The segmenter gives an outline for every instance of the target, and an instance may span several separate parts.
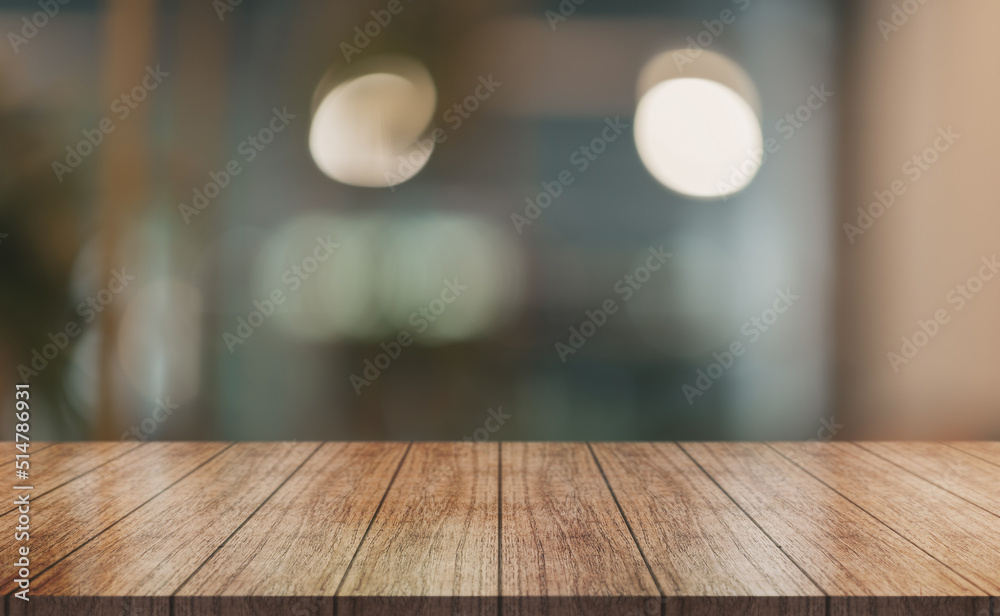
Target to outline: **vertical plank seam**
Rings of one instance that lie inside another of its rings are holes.
[[[769,448],[817,481],[849,502],[861,511],[889,530],[950,571],[951,571],[987,596],[991,596],[989,592],[985,590],[954,569],[931,554],[926,550],[892,527],[887,523],[854,501],[819,478],[774,447],[769,443],[763,443]]]
[[[676,444],[709,479],[727,496],[734,504],[785,556],[792,563],[806,576],[815,587],[829,597],[829,593],[803,568],[801,564],[790,555],[757,521],[754,517],[750,515],[736,499],[726,490],[720,484],[687,450],[682,443],[678,442]]]
[[[87,475],[92,472],[127,454],[138,451],[145,443],[139,443],[134,447],[130,448],[98,465],[91,469],[73,477],[62,483],[34,497],[33,500],[37,500],[43,496],[47,495],[72,482]],[[17,509],[17,506],[7,511],[0,512],[0,516],[5,515]]]
[[[217,452],[164,488],[144,501],[112,523],[82,543],[71,550],[34,576],[29,579],[36,580],[45,573],[97,538],[141,508],[165,492],[232,447],[236,443],[230,443]],[[11,591],[7,596],[11,596],[16,591]]]
[[[323,447],[325,443],[321,443],[300,462],[257,507],[215,548],[211,554],[207,556],[189,576],[170,594],[171,599],[170,602],[172,606],[174,602],[173,598],[247,523],[255,516],[290,479]]]
[[[389,481],[377,507],[371,518],[361,539],[356,546],[355,551],[333,595],[333,615],[337,616],[338,609],[337,604],[337,597],[339,597],[343,586],[362,546],[366,539],[385,502],[390,491],[413,445],[411,440],[407,445],[395,470]]]
[[[629,532],[634,544],[643,560],[660,596],[660,611],[662,616],[666,597],[661,585],[640,545],[629,521],[605,472],[598,459],[590,441],[586,441],[586,445],[604,481]]]
[[[901,465],[881,455],[875,451],[873,451],[855,442],[850,442],[845,444],[856,446],[869,453],[876,456],[931,485],[958,498],[991,515],[1000,518],[1000,514],[990,510],[943,486],[919,474],[915,471]]]
[[[502,543],[503,538],[502,529],[502,501],[503,497],[502,484],[502,442],[498,442],[498,540],[498,573],[497,596],[497,616],[503,616],[502,607]]]
[[[993,460],[988,459],[966,450],[955,446],[950,443],[946,442],[940,442],[940,444],[980,460],[986,462],[995,466],[1000,466],[1000,464]]]

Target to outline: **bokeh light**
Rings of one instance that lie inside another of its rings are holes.
[[[202,295],[193,285],[178,279],[166,278],[144,285],[129,302],[122,317],[118,340],[118,352],[122,370],[134,388],[150,400],[169,396],[173,402],[182,403],[194,398],[199,388],[202,302]]]
[[[410,179],[424,167],[433,151],[434,142],[422,136],[429,126],[436,106],[437,96],[433,81],[427,69],[417,61],[402,56],[382,56],[360,66],[368,73],[347,77],[323,93],[313,115],[309,136],[310,151],[317,166],[329,177],[346,184],[365,187],[388,187]],[[318,89],[326,90],[327,78]]]
[[[643,67],[638,77],[636,97],[638,101],[653,87],[667,80],[685,78],[696,78],[714,81],[727,87],[743,98],[760,118],[761,114],[760,95],[752,79],[741,66],[725,55],[710,50],[676,49],[655,55]]]
[[[406,330],[419,343],[435,344],[466,339],[490,332],[508,318],[523,299],[524,267],[519,249],[494,223],[474,215],[443,214],[346,216],[321,213],[300,214],[266,241],[258,266],[256,298],[265,298],[278,288],[286,298],[274,316],[285,332],[310,341],[349,339],[374,341]],[[334,253],[311,272],[302,267],[315,251],[320,238],[339,244]]]
[[[684,195],[702,198],[717,198],[737,192],[748,184],[760,167],[763,139],[758,119],[747,101],[728,87],[713,81],[697,78],[670,79],[654,86],[643,96],[636,110],[635,125],[635,139],[640,158],[653,176],[664,185]]]
[[[101,341],[100,333],[98,328],[92,327],[83,332],[79,340],[72,348],[65,377],[67,397],[73,405],[89,418],[97,407],[98,401],[98,360]]]
[[[410,331],[417,340],[433,343],[469,338],[486,333],[503,321],[521,301],[523,294],[523,265],[518,247],[491,222],[474,216],[438,213],[396,221],[385,240],[386,257],[383,263],[380,289],[383,308],[389,321],[396,329]],[[438,315],[434,314],[438,299],[455,280],[466,289]],[[431,317],[422,316],[420,310],[427,310]]]
[[[635,121],[635,139],[640,158],[653,176],[668,188],[690,197],[706,199],[723,197],[741,190],[753,179],[763,161],[763,140],[759,124],[761,115],[760,98],[753,80],[736,62],[721,54],[708,50],[677,49],[657,54],[645,64],[637,81],[637,107]]]
[[[286,300],[276,309],[274,318],[285,331],[299,338],[313,341],[332,340],[345,336],[362,337],[377,335],[380,325],[378,313],[373,307],[373,261],[376,257],[377,218],[371,217],[352,217],[319,212],[313,212],[294,217],[267,240],[259,260],[255,299],[264,299],[279,289]],[[314,259],[324,240],[339,245],[326,260],[318,262],[313,270],[309,259]]]

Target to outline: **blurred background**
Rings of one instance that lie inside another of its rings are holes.
[[[1000,17],[995,1],[639,0],[381,0],[346,2],[235,0],[37,0],[0,3],[0,360],[1,408],[12,411],[15,382],[32,386],[34,439],[605,439],[1000,438],[1000,276],[996,174],[1000,133],[1000,44],[989,30]]]

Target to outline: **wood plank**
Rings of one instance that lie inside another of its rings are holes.
[[[383,443],[241,444],[223,452],[224,444],[148,443],[106,461],[121,443],[71,444],[42,456],[48,477],[72,479],[32,500],[33,600],[29,605],[14,599],[10,568],[2,573],[11,614],[92,614],[96,616],[269,616],[318,616],[436,614],[614,614],[618,616],[824,614],[822,591],[830,594],[828,613],[888,616],[953,614],[986,615],[1000,576],[1000,497],[1000,466],[946,443],[680,444],[507,444],[441,443],[413,445]],[[0,537],[0,558],[14,561],[12,537]]]
[[[285,616],[296,612],[332,616],[334,595],[406,451],[406,443],[326,443],[308,461],[263,507],[178,590],[174,599],[174,616],[238,615]]]
[[[389,616],[420,614],[425,616],[441,614],[492,615],[497,614],[498,572],[498,446],[494,443],[414,443],[408,452],[337,593],[337,612],[339,616],[359,614]]]
[[[682,447],[830,597],[830,615],[835,616],[857,615],[872,616],[937,616],[941,614],[977,614],[980,609],[988,609],[988,598],[982,590],[930,556],[766,445],[751,443],[681,443]]]
[[[657,582],[665,595],[665,613],[706,616],[725,613],[824,616],[825,595],[778,547],[675,443],[593,443],[592,448]]]
[[[30,551],[33,577],[143,504],[221,451],[227,445],[218,443],[151,443],[127,453],[92,472],[31,501]],[[9,562],[16,560],[13,556],[19,544],[14,541],[13,533],[0,534],[0,555]],[[6,595],[17,589],[12,568],[0,568],[0,589]],[[11,529],[15,526],[15,512],[0,516],[0,526]]]
[[[16,448],[17,441],[0,441],[0,465],[5,464],[13,464],[16,455],[23,453]],[[51,447],[56,442],[38,441],[29,441],[30,444],[28,452],[32,456],[46,448]]]
[[[972,442],[964,441],[962,442],[952,442],[946,443],[950,446],[957,449],[996,465],[1000,465],[1000,442]]]
[[[1000,517],[1000,467],[942,443],[916,442],[858,442],[857,445],[919,476],[933,484],[954,494]]]
[[[316,443],[239,443],[225,450],[36,577],[33,582],[34,598],[27,608],[19,601],[12,605],[11,615],[56,613],[87,613],[93,616],[121,616],[128,598],[143,602],[141,614],[169,611],[169,598],[198,567],[320,446]]]
[[[501,451],[502,509],[502,564],[501,587],[503,615],[508,616],[561,615],[647,614],[659,604],[660,593],[587,445],[578,443],[503,443]]]
[[[29,454],[28,480],[16,480],[19,485],[30,485],[35,489],[28,491],[31,499],[36,499],[67,482],[87,473],[139,446],[139,442],[69,442],[57,444]],[[26,491],[13,489],[13,483],[7,488],[8,496],[5,502],[8,506],[0,510],[0,515],[15,510],[14,500]]]
[[[1000,518],[977,507],[919,477],[907,472],[852,443],[775,443],[773,447],[792,461],[980,588],[994,595],[1000,595]],[[999,472],[992,477],[1000,478]]]
[[[34,616],[169,616],[169,605],[153,597],[73,597],[39,596],[32,594],[28,603],[10,596],[7,597],[8,603],[7,614],[12,616],[27,614]]]

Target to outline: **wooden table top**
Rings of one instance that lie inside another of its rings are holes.
[[[183,616],[509,615],[513,616],[796,615],[991,615],[1000,610],[1000,442],[935,443],[885,442],[829,443],[251,443],[125,442],[34,445],[31,452],[30,602],[14,597],[17,511],[9,497],[0,538],[6,615]],[[13,481],[13,444],[6,443],[5,464]]]

